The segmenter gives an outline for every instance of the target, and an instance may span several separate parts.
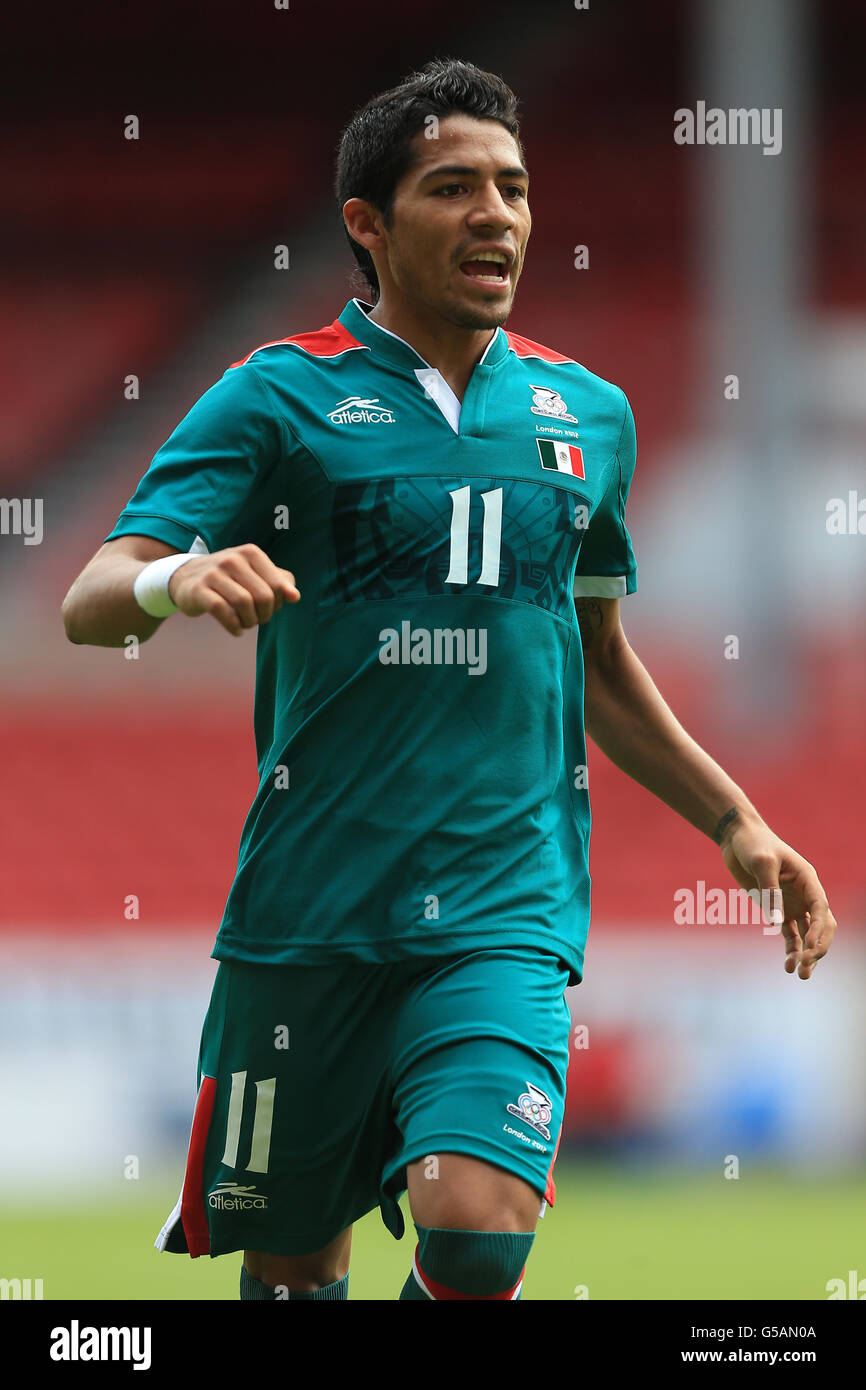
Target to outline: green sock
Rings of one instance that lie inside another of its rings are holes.
[[[256,1300],[272,1300],[277,1301],[281,1299],[300,1300],[348,1300],[348,1273],[341,1279],[316,1290],[303,1292],[280,1292],[251,1275],[242,1264],[240,1279],[240,1297],[241,1301]],[[283,1290],[286,1286],[277,1286]]]
[[[400,1293],[398,1301],[431,1301],[428,1296],[419,1286],[415,1277],[413,1270],[409,1275]]]
[[[444,1286],[459,1298],[469,1299],[490,1297],[512,1288],[519,1280],[535,1238],[534,1233],[482,1232],[448,1229],[426,1228],[415,1223],[419,1244],[416,1258],[421,1274],[428,1279]],[[426,1289],[420,1286],[414,1266],[401,1292],[399,1301],[431,1301]],[[522,1299],[519,1290],[513,1302]]]

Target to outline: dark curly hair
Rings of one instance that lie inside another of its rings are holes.
[[[479,119],[496,120],[515,138],[523,162],[525,158],[519,137],[518,100],[501,77],[455,58],[435,58],[391,89],[372,98],[354,113],[339,140],[334,187],[340,210],[348,199],[356,196],[372,203],[382,214],[386,225],[390,225],[393,197],[397,185],[412,164],[411,142],[432,114],[440,118],[461,112]],[[359,269],[376,302],[381,291],[371,253],[352,238],[344,224],[344,230]]]

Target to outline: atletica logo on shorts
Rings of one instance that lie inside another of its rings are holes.
[[[208,1204],[211,1208],[222,1211],[234,1211],[263,1210],[267,1208],[268,1198],[257,1193],[254,1186],[242,1186],[234,1182],[221,1182],[208,1195]]]
[[[548,1127],[552,1112],[552,1103],[549,1097],[539,1088],[527,1081],[527,1091],[519,1095],[517,1106],[510,1102],[506,1108],[509,1113],[516,1116],[549,1140],[551,1135]]]

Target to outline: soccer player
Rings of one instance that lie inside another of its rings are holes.
[[[538,1217],[555,1198],[552,1171],[563,1115],[570,1023],[563,990],[581,979],[590,910],[585,730],[616,764],[716,842],[737,884],[774,893],[784,909],[785,969],[808,980],[837,926],[813,866],[775,835],[743,792],[680,726],[622,633],[619,600],[636,589],[636,568],[625,516],[636,451],[633,415],[623,391],[552,348],[505,330],[530,237],[529,180],[513,94],[499,77],[453,59],[438,59],[356,112],[342,136],[335,183],[346,232],[371,298],[351,298],[332,324],[254,348],[201,397],[156,455],[109,537],[72,586],[62,610],[71,641],[119,647],[130,632],[149,639],[168,614],[210,615],[234,636],[258,626],[254,724],[260,780],[213,954],[219,964],[199,1050],[198,1089],[182,1195],[156,1242],[161,1250],[215,1255],[242,1250],[241,1298],[346,1299],[352,1223],[377,1206],[394,1237],[404,1234],[399,1198],[407,1189],[418,1245],[400,1299],[518,1299]]]

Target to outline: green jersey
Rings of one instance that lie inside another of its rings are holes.
[[[462,401],[409,344],[368,318],[370,306],[354,298],[330,326],[258,347],[205,392],[157,454],[108,538],[141,533],[182,549],[214,551],[252,541],[296,577],[302,596],[258,628],[254,723],[260,785],[242,831],[237,870],[212,954],[221,960],[318,964],[343,956],[374,962],[460,954],[490,946],[532,946],[556,953],[580,979],[590,912],[589,817],[583,708],[583,658],[573,594],[615,597],[636,589],[636,568],[624,513],[635,462],[635,423],[623,391],[555,351],[498,327],[473,371]]]

